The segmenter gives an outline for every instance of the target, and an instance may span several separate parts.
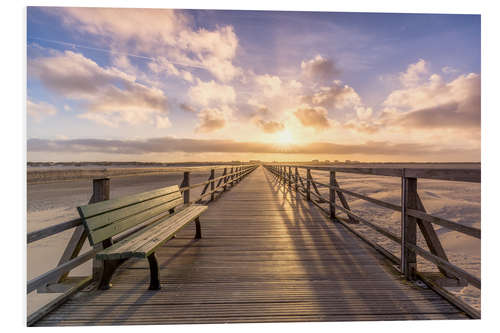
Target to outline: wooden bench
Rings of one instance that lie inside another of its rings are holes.
[[[156,290],[160,289],[158,265],[155,255],[155,250],[171,238],[182,228],[191,221],[196,221],[196,232],[195,239],[201,239],[201,229],[199,217],[208,207],[200,205],[190,205],[178,212],[174,212],[174,208],[184,202],[178,186],[169,186],[161,189],[124,197],[81,206],[77,208],[87,230],[90,243],[94,247],[102,244],[103,250],[96,254],[96,258],[103,261],[103,270],[98,289],[105,290],[111,287],[111,278],[116,268],[128,258],[135,257],[148,259],[150,270],[150,290]],[[110,237],[131,230],[132,234],[113,244]],[[143,224],[152,223],[146,227],[135,232],[131,229]]]

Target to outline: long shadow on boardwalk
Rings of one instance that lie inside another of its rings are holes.
[[[194,226],[187,227],[158,251],[162,289],[155,292],[147,291],[149,275],[147,260],[131,260],[116,272],[111,290],[86,292],[80,294],[41,320],[37,325],[96,325],[208,323],[308,321],[432,319],[465,318],[463,314],[430,290],[420,289],[394,275],[376,253],[343,227],[333,223],[308,202],[297,197],[295,193],[279,185],[270,173],[259,168],[211,205],[201,219],[203,238],[193,242]]]
[[[294,207],[292,219],[288,214],[282,213],[286,227],[295,228],[298,223],[302,224],[301,234],[291,237],[296,251],[300,255],[305,253],[304,249],[310,240],[318,256],[313,260],[304,255],[300,259],[304,270],[309,276],[311,281],[323,280],[329,282],[342,282],[331,286],[338,289],[335,296],[339,303],[339,308],[352,315],[352,320],[356,320],[365,313],[375,313],[386,314],[397,313],[406,308],[410,317],[414,313],[416,318],[423,313],[417,310],[419,306],[416,301],[423,300],[432,301],[436,299],[435,295],[422,293],[421,297],[415,298],[415,293],[409,293],[410,289],[417,289],[398,278],[387,274],[390,268],[384,266],[384,260],[340,225],[334,225],[330,220],[326,219],[314,205],[304,200],[301,195],[291,190],[290,186],[285,186],[269,173],[265,174],[274,194],[281,199],[280,207]],[[324,294],[326,285],[310,284],[319,301]],[[399,282],[386,291],[381,280],[387,278],[387,282],[396,281]],[[332,309],[328,303],[320,303],[325,314],[331,313]],[[359,281],[364,281],[370,288],[360,288]],[[441,313],[430,308],[424,313]],[[327,236],[328,240],[324,242],[322,235]],[[379,313],[383,308],[386,312]],[[361,306],[363,312],[358,312]]]

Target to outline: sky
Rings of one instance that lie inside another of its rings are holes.
[[[352,160],[382,162],[480,162],[481,90],[481,20],[479,15],[351,13],[323,12],[233,11],[148,9],[27,7],[27,161],[224,161],[258,159],[268,161]]]

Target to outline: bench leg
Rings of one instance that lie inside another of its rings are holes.
[[[195,219],[196,231],[195,239],[200,239],[202,238],[201,231],[201,227],[199,217]]]
[[[105,290],[110,289],[111,285],[112,287],[111,280],[112,276],[115,271],[125,260],[126,259],[118,259],[116,260],[104,260],[104,264],[102,276],[98,289],[101,290]]]
[[[149,290],[157,290],[161,289],[161,287],[159,279],[159,274],[158,265],[154,252],[147,257],[149,263],[150,269],[150,283]]]

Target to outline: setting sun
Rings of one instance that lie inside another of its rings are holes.
[[[275,142],[281,145],[290,145],[294,143],[296,143],[292,134],[289,130],[286,129],[282,131],[278,133],[277,133],[276,137]]]

